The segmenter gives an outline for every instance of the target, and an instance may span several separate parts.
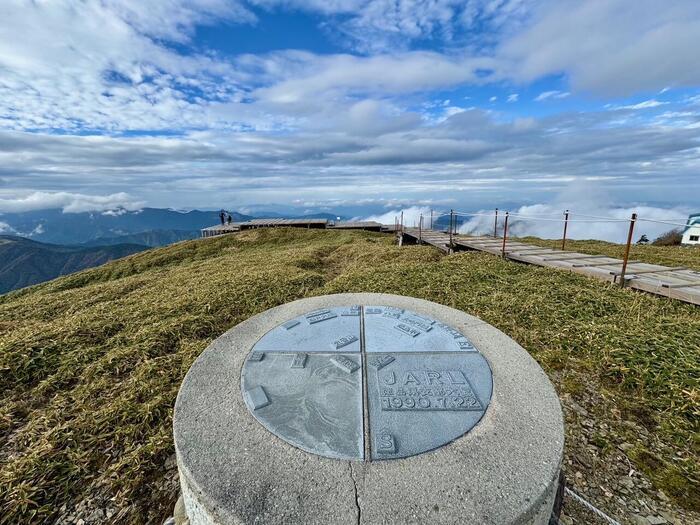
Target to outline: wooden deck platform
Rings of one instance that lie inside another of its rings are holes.
[[[381,223],[373,221],[338,221],[329,224],[327,228],[334,229],[352,229],[356,230],[377,231],[377,232],[382,231],[383,226]]]
[[[231,222],[233,223],[221,224],[201,229],[201,237],[209,237],[232,233],[240,231],[240,223],[235,223]]]
[[[623,260],[612,257],[546,248],[516,241],[506,241],[505,257],[515,261],[546,267],[563,269],[612,282],[619,282]],[[637,261],[628,261],[625,278],[625,286],[654,294],[676,299],[700,306],[700,272],[680,267],[669,267]],[[476,250],[502,256],[502,239],[490,237],[467,237],[460,235],[454,235],[451,249],[449,233],[421,229],[407,228],[403,232],[401,243],[423,243],[432,245],[446,253],[462,250]]]

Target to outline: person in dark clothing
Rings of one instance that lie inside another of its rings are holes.
[[[222,210],[219,215],[221,223],[221,225],[224,225],[225,223],[225,214],[223,210]]]
[[[230,214],[228,214],[227,219],[227,224],[230,225],[232,221],[232,218]]]

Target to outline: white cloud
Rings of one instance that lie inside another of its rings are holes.
[[[696,51],[700,46],[700,3],[693,0],[666,0],[661,8],[658,0],[637,0],[632,7],[628,0],[610,0],[595,2],[581,2],[577,0],[540,1],[531,13],[530,21],[524,29],[503,40],[497,51],[498,56],[509,63],[507,67],[517,79],[527,82],[547,75],[565,74],[574,90],[611,95],[626,95],[647,90],[658,90],[672,84],[676,87],[694,86],[700,83],[700,55]]]
[[[660,101],[653,99],[651,99],[635,104],[619,106],[614,106],[613,109],[623,109],[632,110],[649,109],[668,104],[668,102]]]
[[[108,195],[88,195],[64,192],[44,192],[39,191],[21,195],[10,198],[6,195],[0,198],[0,213],[12,213],[36,210],[61,208],[64,213],[76,213],[92,211],[106,211],[121,208],[132,210],[140,209],[144,203],[136,201],[126,193],[120,193]]]
[[[495,64],[493,60],[485,58],[451,57],[434,52],[420,51],[364,57],[349,55],[333,55],[321,56],[306,52],[277,52],[262,59],[254,59],[260,67],[278,76],[269,84],[256,90],[254,94],[261,102],[282,105],[306,104],[317,105],[319,96],[334,98],[349,94],[354,95],[371,95],[389,96],[443,88],[469,82],[482,82],[477,75],[478,69],[491,67]]]
[[[513,216],[509,217],[508,234],[513,237],[533,236],[550,239],[559,239],[563,236],[564,212],[567,208],[570,212],[566,238],[575,239],[596,239],[619,243],[626,242],[631,214],[637,212],[640,219],[661,220],[671,219],[672,223],[685,223],[690,210],[684,207],[622,206],[615,206],[611,204],[601,204],[584,198],[567,200],[523,206],[511,211]],[[466,234],[493,234],[493,210],[481,210],[486,216],[474,217],[460,227],[459,232]],[[670,224],[661,224],[639,220],[635,225],[633,243],[644,234],[651,240],[676,227]],[[499,213],[498,234],[503,235],[504,210]],[[611,218],[607,221],[599,220],[592,217]]]
[[[469,42],[469,34],[481,31],[486,35],[497,35],[519,25],[526,18],[528,3],[521,0],[470,0],[466,2],[462,0],[338,0],[334,1],[310,0],[253,0],[254,4],[270,8],[291,7],[328,17],[324,25],[339,44],[364,53],[393,52],[407,49],[414,40],[430,40],[438,46]]]
[[[361,1],[309,2],[266,0],[254,2],[268,9],[302,9],[323,15],[323,27],[348,23],[369,41],[376,37],[368,28],[409,41],[428,37],[451,43],[450,51],[416,51],[390,46],[366,55],[324,54],[286,50],[265,54],[228,57],[207,52],[181,54],[167,43],[189,44],[197,26],[223,20],[235,23],[255,23],[255,14],[238,2],[226,0],[170,0],[152,5],[130,0],[36,3],[8,0],[0,8],[0,129],[98,130],[110,133],[127,130],[213,129],[236,130],[296,130],[342,112],[349,105],[367,98],[390,101],[400,107],[404,95],[522,77],[521,62],[562,63],[555,68],[542,66],[536,76],[566,72],[580,67],[575,55],[565,55],[559,62],[536,59],[545,52],[562,53],[557,46],[530,46],[534,28],[542,26],[559,39],[569,38],[550,20],[559,5],[546,3],[547,9],[534,9],[541,2],[473,0],[467,3],[450,0]],[[481,27],[480,39],[492,35],[482,27],[499,28],[492,33],[502,45],[452,41],[452,35],[468,33],[472,27]],[[588,64],[604,64],[613,41],[599,43],[599,34],[591,32],[596,56],[588,56]],[[589,7],[581,13],[590,27],[609,11],[601,7]],[[671,0],[672,9],[664,10],[662,19],[674,24],[686,11]],[[513,61],[514,39],[527,43],[528,54]],[[649,9],[642,9],[638,16],[645,19],[644,28],[658,25]],[[549,90],[535,100],[568,97],[567,92]],[[684,62],[684,71],[693,68],[694,55]],[[669,71],[665,81],[677,84],[674,71]],[[634,34],[625,30],[623,38],[632,39]],[[627,25],[638,24],[630,16]]]
[[[167,42],[188,42],[195,26],[218,20],[253,21],[252,15],[235,3],[224,0],[172,0],[148,4],[134,0],[38,2],[8,0],[0,4],[0,124],[4,128],[23,129],[73,129],[86,128],[112,130],[169,128],[180,119],[180,126],[207,125],[208,114],[201,109],[214,101],[233,97],[239,89],[238,75],[230,63],[199,54],[183,55],[166,46]]]
[[[18,232],[7,223],[5,222],[0,221],[0,234],[11,235],[17,234]]]
[[[43,188],[47,193],[112,194],[138,190],[137,200],[168,206],[222,206],[234,198],[239,202],[268,202],[272,200],[386,197],[414,201],[460,195],[482,198],[511,193],[527,198],[557,190],[568,181],[599,176],[599,184],[631,199],[676,199],[685,202],[698,191],[700,128],[691,124],[700,122],[700,113],[687,111],[666,114],[663,121],[619,122],[617,112],[575,113],[536,118],[504,119],[502,115],[474,109],[439,108],[439,118],[428,120],[380,100],[366,99],[336,114],[329,113],[292,132],[261,131],[193,132],[184,137],[142,137],[118,138],[87,136],[65,136],[20,132],[0,132],[0,179],[10,200]]]
[[[491,102],[495,102],[497,101],[497,97],[495,96],[493,96],[489,98],[490,103]]]
[[[571,95],[569,92],[565,92],[554,90],[546,91],[539,94],[534,100],[539,102],[544,101],[550,99],[561,99],[566,98]]]
[[[511,94],[507,97],[507,101],[508,103],[512,103],[517,102],[519,98],[519,94],[515,93],[517,94]]]
[[[251,23],[256,21],[256,17],[251,11],[236,0],[162,0],[146,3],[139,0],[104,0],[102,5],[120,19],[126,22],[140,33],[156,38],[160,38],[172,41],[188,42],[197,25],[209,25],[226,21],[242,22]]]
[[[388,224],[392,225],[397,218],[400,222],[403,216],[403,223],[405,227],[418,227],[422,215],[424,227],[429,227],[431,208],[427,207],[412,206],[410,207],[393,209],[383,214],[375,215],[371,215],[362,219],[368,221],[375,221],[384,224]]]

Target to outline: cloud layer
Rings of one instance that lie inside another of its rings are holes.
[[[62,209],[64,213],[76,213],[96,211],[101,212],[111,212],[115,210],[125,210],[134,211],[142,208],[144,203],[136,200],[126,193],[120,193],[102,196],[88,195],[64,192],[35,192],[24,195],[14,196],[10,199],[0,197],[0,213],[14,213],[48,209]]]
[[[658,91],[700,86],[700,4],[692,0],[668,0],[660,10],[655,0],[640,0],[631,10],[627,1],[590,2],[534,0],[375,0],[320,1],[274,0],[169,0],[147,4],[133,0],[31,2],[27,0],[9,0],[0,6],[0,196],[5,207],[30,205],[28,194],[70,209],[66,195],[91,196],[92,204],[146,201],[161,205],[217,206],[267,200],[354,198],[436,199],[448,192],[465,202],[498,201],[515,196],[533,202],[579,180],[593,181],[620,199],[683,199],[699,187],[700,108],[695,91],[682,100]],[[197,32],[203,27],[225,24],[232,33],[238,28],[255,28],[270,12],[316,16],[321,32],[345,51],[324,53],[281,47],[256,54],[227,53],[198,45]],[[579,97],[627,97],[654,90],[641,101],[611,103],[609,107],[548,113],[541,110]],[[504,94],[489,94],[481,106],[463,93],[484,92],[494,86],[506,86]],[[527,96],[528,85],[553,77],[562,79],[560,87],[548,85]],[[536,106],[532,111],[496,108],[496,101],[517,109],[526,98]]]

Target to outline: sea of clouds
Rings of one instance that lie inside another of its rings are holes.
[[[567,239],[594,239],[620,243],[625,242],[632,213],[637,213],[639,219],[635,225],[633,241],[637,241],[644,234],[651,241],[667,231],[682,227],[690,213],[699,211],[682,206],[674,207],[659,207],[646,205],[617,207],[609,205],[597,205],[591,202],[569,203],[556,202],[527,205],[508,210],[513,216],[509,217],[508,230],[510,236],[518,237],[533,236],[549,239],[558,239],[562,237],[564,224],[564,211],[568,209],[570,213],[567,231]],[[480,215],[460,215],[458,233],[471,235],[484,234],[494,234],[494,209],[490,210],[470,210],[466,212]],[[415,206],[391,210],[383,214],[369,216],[364,220],[372,220],[386,224],[393,224],[396,217],[400,217],[403,211],[404,225],[411,227],[417,226],[422,214],[424,227],[429,227],[431,210],[427,207]],[[499,210],[498,234],[502,235],[505,210]],[[663,221],[663,224],[647,221]]]

